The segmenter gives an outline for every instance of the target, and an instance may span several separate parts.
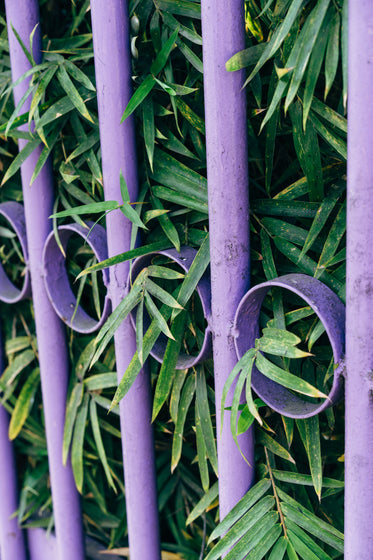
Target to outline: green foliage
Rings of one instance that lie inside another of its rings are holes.
[[[62,457],[64,462],[71,458],[76,484],[81,493],[86,531],[110,547],[127,547],[127,540],[118,405],[148,358],[154,391],[153,407],[162,548],[181,559],[246,558],[251,560],[342,559],[343,500],[343,405],[309,420],[295,421],[276,414],[251,392],[250,378],[253,364],[265,375],[310,400],[323,399],[329,390],[333,363],[329,342],[320,322],[304,302],[289,298],[281,290],[272,289],[263,302],[260,338],[233,369],[226,386],[236,383],[229,411],[233,438],[255,425],[257,483],[219,524],[215,430],[213,366],[210,360],[190,370],[175,369],[179,352],[199,353],[205,325],[196,286],[209,264],[208,219],[200,2],[193,0],[130,0],[134,95],[123,111],[123,120],[133,113],[137,123],[140,190],[138,200],[130,202],[123,176],[121,182],[123,204],[103,200],[103,191],[89,2],[81,0],[61,4],[43,0],[41,4],[44,60],[29,71],[31,108],[25,115],[13,103],[5,20],[0,17],[0,170],[2,175],[0,201],[22,200],[19,169],[32,150],[42,147],[32,182],[51,156],[56,188],[56,203],[52,218],[54,227],[65,221],[104,220],[106,213],[119,208],[133,223],[132,247],[125,253],[96,264],[89,248],[74,241],[68,248],[68,269],[74,293],[92,316],[99,316],[105,292],[99,271],[106,267],[163,249],[190,245],[199,251],[187,275],[166,258],[158,256],[133,282],[131,290],[96,336],[84,336],[68,331],[71,369]],[[247,45],[226,63],[227,72],[247,68],[248,121],[251,211],[251,285],[291,272],[302,272],[318,278],[345,299],[345,196],[347,69],[347,0],[245,0]],[[1,304],[6,363],[0,379],[3,403],[11,414],[10,433],[22,466],[18,518],[21,524],[53,527],[32,303],[24,302],[11,307]],[[117,327],[131,312],[136,326],[137,350],[118,387],[112,338]],[[7,221],[0,220],[0,258],[9,278],[20,286],[24,265],[19,245]],[[165,355],[160,365],[149,354],[160,333],[165,336]],[[18,155],[17,139],[28,141]],[[141,231],[141,247],[134,248],[139,227]],[[246,402],[240,405],[241,390],[245,390]],[[22,45],[29,58],[30,45]]]

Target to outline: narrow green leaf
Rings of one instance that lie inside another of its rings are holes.
[[[158,215],[158,220],[160,224],[162,229],[170,241],[180,253],[180,241],[179,236],[176,229],[170,218],[165,214]],[[152,195],[151,198],[152,204],[157,210],[161,211],[165,211],[161,202],[156,196]]]
[[[117,376],[116,372],[109,372],[105,373],[97,374],[84,379],[83,383],[86,390],[91,391],[101,391],[105,389],[112,388],[117,386]]]
[[[28,118],[29,123],[30,123],[35,113],[37,107],[45,94],[47,87],[52,79],[58,68],[58,65],[51,65],[45,72],[40,80],[31,102]]]
[[[183,306],[178,303],[173,297],[172,295],[156,284],[148,277],[145,281],[144,286],[147,291],[163,303],[173,308],[179,309],[183,309]]]
[[[328,8],[330,0],[319,0],[316,6],[308,16],[302,30],[302,37],[299,35],[300,40],[295,42],[293,49],[296,49],[297,57],[293,64],[289,64],[289,60],[286,65],[288,67],[294,66],[294,69],[285,102],[285,112],[286,112],[297,93],[310,57],[312,50],[314,46],[321,26]]]
[[[316,398],[327,398],[327,395],[326,395],[310,384],[302,379],[280,368],[268,360],[260,353],[258,353],[256,359],[255,365],[262,374],[283,386],[302,394]]]
[[[63,438],[62,461],[65,466],[66,464],[68,455],[71,441],[73,434],[74,426],[79,406],[80,406],[83,396],[83,383],[77,383],[74,387],[72,391],[66,407],[65,421]]]
[[[109,485],[114,491],[116,494],[116,489],[111,473],[103,443],[100,429],[99,422],[95,400],[91,399],[90,402],[90,417],[92,430],[96,446],[97,452],[105,472],[106,477]]]
[[[347,161],[347,144],[345,140],[336,135],[316,118],[311,112],[310,114],[310,119],[315,128],[318,133],[343,159],[343,160]]]
[[[198,45],[202,45],[202,38],[195,30],[183,25],[167,11],[162,11],[161,14],[162,19],[171,30],[179,29],[179,35],[184,37],[193,43]]]
[[[155,304],[154,303],[147,291],[145,291],[145,304],[147,308],[149,314],[152,318],[157,324],[159,329],[170,339],[174,340],[174,337],[167,324],[167,323]]]
[[[1,383],[5,386],[9,386],[14,383],[14,381],[19,374],[35,359],[35,354],[33,350],[29,349],[23,352],[15,357],[13,361],[5,368],[1,377]]]
[[[276,479],[291,484],[297,484],[305,486],[313,486],[313,481],[311,475],[302,474],[295,472],[281,471],[274,469],[271,471]],[[344,488],[344,481],[323,477],[322,482],[323,488],[336,488],[340,489]]]
[[[138,305],[136,313],[136,346],[137,350],[138,358],[141,364],[143,364],[143,334],[144,324],[143,320],[144,310],[144,299],[142,299]]]
[[[285,537],[280,537],[277,541],[272,550],[268,560],[281,560],[283,559],[286,552],[287,546],[287,541]]]
[[[273,511],[268,513],[252,527],[251,531],[247,532],[242,538],[225,557],[228,560],[237,560],[239,559],[244,560],[254,547],[264,540],[268,532],[275,526],[278,519],[278,513]]]
[[[282,528],[280,524],[276,524],[271,528],[254,548],[250,552],[246,557],[246,560],[262,560],[270,549],[276,543],[282,532]]]
[[[154,0],[154,4],[159,10],[171,13],[176,15],[189,17],[197,19],[201,19],[201,12],[200,5],[196,3],[191,2],[187,0]]]
[[[294,464],[296,463],[293,458],[289,452],[281,445],[271,437],[264,431],[260,429],[257,434],[257,441],[266,447],[274,454]]]
[[[24,384],[16,401],[10,420],[8,433],[10,441],[16,438],[22,429],[30,412],[34,399],[35,394],[38,388],[40,380],[40,372],[39,368],[35,368],[31,373]]]
[[[186,521],[186,525],[188,525],[203,514],[216,499],[219,493],[218,482],[215,482],[213,486],[205,493],[201,499],[192,510],[189,515]]]
[[[88,409],[89,399],[90,398],[88,393],[86,393],[76,415],[76,419],[74,429],[74,433],[72,442],[71,457],[72,468],[76,486],[80,494],[82,494],[83,490],[84,471],[83,466],[83,459],[84,439]]]
[[[227,532],[215,546],[207,556],[205,560],[215,560],[219,558],[232,548],[232,546],[247,535],[254,536],[257,525],[263,523],[269,510],[274,506],[274,498],[271,496],[267,496],[263,498],[244,514]],[[244,558],[244,556],[237,555],[236,558]]]
[[[127,218],[136,226],[144,229],[148,229],[147,228],[140,218],[138,214],[134,208],[132,207],[130,203],[124,202],[124,204],[120,206],[120,209],[126,217]]]
[[[325,100],[334,81],[336,75],[339,59],[339,51],[340,47],[339,42],[340,24],[341,24],[339,12],[337,10],[329,26],[328,42],[327,46],[325,60],[325,87],[324,98]]]
[[[256,344],[258,349],[266,353],[274,355],[281,356],[288,358],[301,358],[306,357],[312,355],[308,352],[305,352],[295,347],[294,344],[285,339],[281,334],[281,329],[271,329],[271,331],[280,331],[279,333],[274,334],[265,336],[258,339]]]
[[[13,160],[3,177],[1,182],[1,186],[5,184],[21,167],[22,165],[33,151],[41,144],[40,138],[35,138],[27,142],[27,143]]]
[[[153,88],[156,82],[154,77],[152,75],[148,75],[137,89],[133,95],[128,103],[122,116],[121,121],[122,122],[128,118],[142,102],[147,96]]]
[[[176,104],[181,113],[192,126],[199,132],[205,136],[205,124],[202,118],[197,115],[183,100],[178,97],[176,100]]]
[[[179,356],[182,342],[182,338],[185,327],[186,313],[182,311],[175,319],[171,327],[173,339],[168,340],[157,382],[153,402],[152,422],[154,421],[170,393],[173,381],[174,381],[176,364]]]
[[[57,77],[59,82],[61,86],[69,97],[71,101],[81,115],[89,121],[93,123],[93,120],[87,109],[83,99],[71,80],[64,66],[60,65],[57,73]]]
[[[189,196],[182,193],[177,192],[165,187],[159,186],[153,186],[152,189],[153,194],[162,199],[170,202],[190,209],[208,214],[208,207],[207,203],[201,200],[202,197],[198,195]]]
[[[341,41],[342,59],[342,67],[343,89],[343,105],[346,113],[347,105],[347,95],[348,73],[348,0],[344,0],[343,4],[342,13]]]
[[[144,99],[142,106],[143,127],[144,139],[145,145],[150,167],[152,171],[153,169],[154,148],[155,142],[155,134],[154,113],[153,100],[149,97]]]
[[[94,92],[97,90],[86,74],[78,67],[70,61],[67,57],[64,61],[64,65],[67,71],[71,76],[73,78],[80,83],[87,89]]]
[[[32,48],[28,51],[20,36],[16,30],[10,22],[10,26],[27,59],[33,68],[36,64],[32,52]],[[37,26],[36,24],[30,36],[30,41],[31,43],[32,39],[34,33]]]
[[[264,478],[254,485],[239,501],[212,532],[207,543],[209,544],[214,540],[222,536],[245,514],[260,500],[271,487],[271,483],[269,478]]]
[[[331,560],[331,557],[306,533],[295,523],[290,520],[291,519],[286,519],[286,524],[288,531],[289,537],[295,548],[302,558],[313,560]],[[311,551],[313,555],[309,555],[309,551]],[[305,551],[304,547],[309,548]],[[307,554],[310,556],[306,556]]]
[[[198,414],[198,408],[196,404],[195,409],[195,422],[196,444],[198,467],[199,471],[203,490],[206,492],[208,491],[210,483],[209,476],[209,471],[207,457],[207,452],[205,442],[203,436],[201,425],[201,420]]]
[[[239,70],[243,68],[252,66],[256,64],[259,60],[264,51],[267,47],[267,43],[259,43],[239,52],[234,55],[226,62],[225,66],[227,71],[231,72]]]
[[[216,446],[212,423],[207,391],[206,381],[204,371],[202,367],[197,367],[196,384],[196,408],[198,417],[200,420],[201,429],[206,447],[207,453],[214,471],[218,476],[218,467]]]
[[[187,378],[182,391],[173,439],[171,462],[171,472],[173,472],[177,466],[181,457],[182,443],[183,434],[186,417],[194,395],[195,389],[195,375],[190,373]]]
[[[299,560],[299,558],[291,542],[288,539],[287,544],[287,552],[289,559],[290,560]]]
[[[304,419],[297,419],[296,422],[301,438],[307,454],[314,487],[319,500],[321,500],[322,482],[323,475],[322,474],[322,462],[319,425],[318,416],[314,416]]]
[[[176,38],[178,34],[178,27],[175,30],[165,43],[156,58],[153,62],[151,66],[151,72],[154,76],[159,74],[162,70],[166,64],[170,55],[170,54],[174,47]]]
[[[185,278],[185,274],[180,272],[163,266],[155,265],[148,265],[147,269],[149,277],[154,277],[166,279],[171,280],[177,280]]]

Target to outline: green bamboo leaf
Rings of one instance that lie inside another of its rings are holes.
[[[316,214],[319,207],[319,203],[302,201],[296,200],[258,199],[254,201],[253,208],[254,213],[263,214],[267,216],[279,216],[282,218],[288,217],[307,218],[313,218]]]
[[[61,86],[69,97],[71,101],[76,108],[82,116],[92,123],[94,122],[92,118],[87,109],[83,99],[71,80],[66,70],[63,65],[60,65],[57,73],[57,77],[59,82]]]
[[[208,214],[208,204],[200,199],[203,198],[199,195],[194,196],[189,196],[182,193],[177,192],[165,187],[159,186],[153,186],[152,189],[153,194],[162,199],[170,202],[190,209]]]
[[[145,289],[151,294],[162,302],[170,307],[177,309],[184,309],[170,294],[147,277],[144,284]]]
[[[149,265],[147,269],[149,277],[154,277],[172,280],[177,280],[185,278],[185,274],[180,272],[163,266],[155,265]]]
[[[319,0],[316,6],[308,16],[298,40],[295,43],[293,49],[296,49],[296,58],[293,64],[289,64],[289,60],[286,65],[288,68],[294,66],[294,70],[289,87],[285,102],[285,113],[295,97],[297,93],[318,35],[320,29],[329,6],[330,0]],[[289,58],[290,59],[292,57],[292,53]]]
[[[30,180],[30,186],[31,186],[41,171],[48,159],[53,149],[55,144],[60,136],[60,129],[56,128],[51,134],[48,138],[47,144],[44,138],[44,142],[46,144],[42,150],[35,167],[32,176]],[[40,136],[40,131],[38,128],[37,131]]]
[[[80,141],[78,146],[71,153],[66,160],[66,163],[70,163],[74,159],[88,151],[97,144],[99,143],[99,130],[94,130],[90,135],[84,135],[83,139]]]
[[[302,118],[302,108],[300,102],[296,101],[289,109],[289,113],[292,121],[294,146],[296,151],[299,162],[306,177],[309,190],[309,197],[311,201],[321,201],[324,196],[321,156],[319,146],[317,135],[311,122],[307,120],[305,132],[303,131]]]
[[[156,83],[155,79],[152,75],[148,75],[137,89],[133,95],[128,103],[122,116],[121,121],[122,122],[127,119],[144,100],[151,91]]]
[[[287,547],[287,541],[285,537],[280,537],[277,541],[272,550],[268,560],[283,560]]]
[[[327,220],[334,207],[346,186],[341,187],[343,188],[338,188],[334,189],[321,203],[318,211],[313,221],[306,240],[302,249],[300,257],[301,258],[305,255],[319,235]]]
[[[101,391],[105,389],[113,388],[117,386],[117,376],[116,372],[105,372],[107,373],[102,373],[94,375],[84,379],[83,384],[87,391]]]
[[[30,46],[30,51],[27,49],[20,36],[16,30],[10,22],[10,26],[27,59],[31,65],[31,66],[35,67],[36,65],[32,52],[32,44]],[[30,43],[32,43],[32,39],[33,36],[38,25],[37,23],[36,25],[31,33],[30,38]]]
[[[281,445],[271,437],[267,433],[260,429],[257,434],[257,441],[266,447],[274,454],[294,464],[296,463],[293,458],[289,452]]]
[[[100,428],[96,405],[95,401],[91,398],[90,405],[90,417],[92,430],[96,446],[97,452],[105,472],[108,484],[113,489],[116,494],[117,491],[111,473],[103,443]]]
[[[270,119],[268,121],[266,128],[265,160],[265,180],[266,190],[268,194],[270,192],[272,177],[274,156],[276,139],[277,128],[278,120],[280,112],[280,106],[278,105]],[[269,98],[271,98],[273,94],[275,86],[276,80],[275,71],[273,71],[270,82],[269,91]]]
[[[82,494],[83,490],[84,471],[83,466],[83,460],[84,438],[88,411],[89,397],[90,399],[88,392],[83,396],[83,400],[78,410],[74,427],[74,432],[72,441],[71,458],[72,468],[76,486],[80,494]]]
[[[274,355],[281,356],[288,358],[302,358],[312,355],[308,352],[305,352],[295,347],[295,344],[288,339],[282,334],[285,332],[280,329],[271,329],[269,334],[268,330],[267,331],[264,336],[257,340],[256,345],[260,351]]]
[[[165,152],[155,148],[154,169],[151,176],[154,180],[165,186],[191,197],[193,197],[197,200],[207,204],[208,200],[207,189],[207,179],[201,175],[180,162]]]
[[[293,547],[292,543],[288,540],[287,543],[287,554],[289,558],[289,560],[299,560],[299,558],[296,552]]]
[[[328,265],[331,266],[331,260],[334,256],[343,237],[346,229],[346,206],[344,205],[339,211],[330,229],[319,259],[315,273],[315,277],[319,278],[322,273]]]
[[[13,361],[6,367],[0,379],[3,386],[9,386],[13,384],[16,378],[35,358],[35,354],[33,350],[29,349],[23,352],[15,357]]]
[[[32,99],[29,112],[28,118],[28,122],[31,122],[36,110],[44,95],[45,95],[46,89],[52,79],[58,68],[58,65],[52,65],[47,69],[41,78]]]
[[[153,169],[154,148],[155,142],[155,135],[154,112],[153,102],[150,97],[146,97],[143,102],[142,107],[143,128],[144,138],[145,145],[150,167],[152,171]]]
[[[17,337],[9,339],[5,341],[5,347],[6,355],[8,356],[25,349],[33,346],[36,342],[35,337],[25,336],[17,336]]]
[[[175,369],[180,352],[182,341],[182,339],[185,328],[186,313],[182,311],[175,319],[171,327],[173,339],[168,340],[157,382],[153,402],[152,422],[154,421],[170,393],[175,376]]]
[[[21,390],[16,402],[10,420],[8,433],[9,439],[12,440],[16,438],[22,429],[25,423],[33,404],[35,395],[39,385],[40,379],[40,372],[39,368],[35,368],[28,377]]]
[[[180,370],[176,370],[174,378],[171,392],[170,403],[170,416],[175,425],[176,423],[177,417],[180,399],[182,387],[183,387],[188,369],[182,369]]]
[[[315,88],[320,75],[321,68],[325,53],[327,44],[329,19],[325,17],[321,27],[316,41],[311,54],[308,66],[304,92],[303,101],[303,129],[305,130],[309,112],[314,96]]]
[[[67,461],[70,445],[73,434],[74,426],[76,419],[77,413],[83,397],[83,383],[77,383],[74,387],[67,403],[66,409],[64,431],[63,438],[62,461],[65,466]]]
[[[167,11],[162,11],[161,16],[163,20],[170,29],[173,30],[179,29],[179,35],[184,37],[193,43],[198,45],[202,45],[202,37],[195,30],[183,25]]]
[[[311,475],[301,474],[296,472],[280,471],[273,468],[272,473],[276,479],[291,484],[297,484],[305,486],[313,486],[313,480]],[[322,488],[336,488],[340,489],[344,488],[344,481],[323,477],[322,482]]]
[[[85,73],[68,59],[64,59],[64,65],[66,69],[70,76],[80,83],[87,89],[94,92],[97,90],[91,81]]]
[[[282,533],[282,528],[280,524],[276,524],[271,528],[261,540],[250,552],[246,558],[246,560],[262,560],[267,553],[278,540],[278,539]]]
[[[201,12],[200,5],[196,3],[191,2],[187,0],[154,0],[154,4],[159,10],[167,12],[176,15],[189,17],[197,19],[201,19]]]
[[[199,72],[202,74],[203,72],[203,65],[202,61],[196,53],[190,48],[177,36],[176,43],[181,52],[189,63]],[[179,95],[183,95],[183,93],[179,93],[181,90],[176,86],[176,93]],[[180,29],[179,32],[181,35]]]
[[[140,283],[134,285],[129,293],[119,304],[113,311],[100,330],[95,340],[97,347],[94,355],[91,361],[91,366],[96,362],[112,338],[115,332],[119,326],[128,315],[138,304],[143,296],[143,288]]]
[[[170,339],[174,340],[174,337],[167,324],[167,323],[155,304],[146,290],[144,294],[145,298],[145,304],[149,314],[152,318],[157,324],[159,329]]]
[[[302,549],[304,551],[302,557],[306,559],[313,560],[316,558],[316,560],[331,560],[331,557],[306,533],[295,523],[290,520],[291,519],[286,519],[286,524],[289,536],[292,543],[299,554],[301,554]],[[313,556],[306,556],[311,549]],[[307,551],[302,547],[306,547],[309,549]]]
[[[314,114],[310,113],[309,119],[310,119],[316,130],[325,141],[347,162],[347,144],[345,140],[336,135],[316,118]]]
[[[243,68],[255,65],[259,60],[264,51],[267,47],[267,43],[259,43],[239,52],[234,55],[226,62],[225,66],[227,71],[231,72],[239,70]]]
[[[158,220],[160,224],[162,229],[170,241],[175,247],[180,252],[180,241],[179,236],[176,229],[174,225],[170,219],[166,214],[162,214],[158,216]],[[155,196],[151,196],[152,205],[159,211],[164,211],[163,206],[159,199]]]
[[[178,97],[176,100],[177,107],[181,113],[192,126],[199,132],[205,136],[205,124],[203,120],[181,99]]]
[[[302,6],[303,2],[302,0],[294,0],[290,6],[286,16],[282,22],[277,28],[270,41],[266,45],[266,47],[263,52],[254,68],[245,83],[245,85],[251,81],[254,76],[264,65],[269,59],[273,57],[287,36],[294,22],[295,21]]]
[[[251,530],[245,534],[242,538],[228,553],[225,557],[228,560],[244,560],[247,556],[247,554],[253,550],[255,546],[264,540],[268,532],[276,525],[281,529],[279,524],[277,524],[278,518],[278,513],[273,511],[268,513],[253,526]]]
[[[214,540],[222,536],[245,514],[260,500],[271,487],[271,483],[269,478],[264,478],[254,485],[237,503],[213,531],[209,537],[208,544],[209,544]]]
[[[215,546],[207,556],[205,560],[215,560],[223,555],[232,548],[234,544],[247,534],[255,534],[255,528],[257,528],[257,523],[263,523],[267,513],[274,506],[274,498],[271,496],[267,496],[263,498],[244,514],[228,531]],[[241,556],[236,556],[236,558],[241,558]]]
[[[206,492],[208,491],[210,483],[209,476],[209,471],[207,457],[207,452],[205,442],[203,436],[201,425],[201,420],[198,414],[198,408],[199,407],[195,406],[195,422],[196,444],[198,467],[199,471],[203,490]]]
[[[322,482],[323,475],[322,474],[322,460],[321,451],[320,436],[318,416],[314,416],[306,419],[297,419],[296,422],[301,438],[307,454],[314,488],[319,500],[321,500]]]
[[[195,390],[195,375],[190,374],[187,378],[182,391],[174,434],[173,438],[171,462],[171,472],[173,472],[177,466],[181,457],[182,443],[183,432],[187,414],[193,398]]]
[[[138,358],[141,364],[143,364],[143,357],[142,353],[143,347],[143,340],[144,318],[143,320],[144,314],[144,299],[142,299],[138,305],[136,313],[136,346],[137,350]]]
[[[209,507],[217,498],[219,493],[218,482],[215,482],[213,486],[205,493],[201,499],[192,510],[189,515],[186,521],[186,525],[188,525],[203,514]]]
[[[323,521],[301,506],[300,504],[295,507],[289,503],[282,502],[281,507],[284,515],[300,527],[304,529],[311,534],[340,552],[343,553],[343,535],[331,526]],[[278,495],[283,496],[283,492],[280,490]]]
[[[0,186],[2,186],[20,169],[22,165],[33,151],[41,144],[40,138],[34,138],[28,141],[27,143],[13,160],[3,177],[2,181]]]
[[[327,396],[315,387],[302,379],[280,368],[268,360],[260,353],[257,353],[255,365],[262,374],[283,386],[302,394],[316,398],[328,398]]]
[[[321,101],[314,97],[312,101],[311,110],[320,116],[343,133],[343,134],[347,134],[347,119],[338,113],[330,107],[323,103]]]
[[[148,229],[142,221],[139,216],[135,209],[132,207],[130,203],[126,202],[124,202],[124,204],[119,207],[123,214],[136,226],[144,229]]]
[[[209,458],[216,475],[218,475],[218,467],[216,446],[210,412],[205,375],[202,367],[198,367],[196,377],[196,414],[200,421],[201,429],[207,452]]]
[[[165,43],[155,59],[152,64],[150,69],[153,76],[158,75],[162,71],[168,60],[172,50],[173,50],[178,32],[178,27],[175,30]]]
[[[140,247],[115,256],[107,259],[89,267],[85,269],[76,277],[77,281],[80,277],[92,272],[96,272],[105,268],[142,256],[155,252],[163,250],[170,248],[170,242],[160,241],[145,245]]]
[[[120,207],[119,203],[116,201],[105,201],[99,202],[91,203],[68,209],[69,210],[60,211],[48,217],[52,218],[61,218],[79,215],[90,214],[99,214],[116,209]]]
[[[339,59],[339,47],[340,49],[339,40],[340,26],[341,24],[339,12],[337,10],[329,26],[328,41],[325,59],[325,87],[324,98],[325,100],[334,81],[336,75]]]

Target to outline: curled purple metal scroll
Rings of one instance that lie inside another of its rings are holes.
[[[71,288],[65,264],[65,258],[58,246],[54,233],[51,232],[46,241],[43,254],[43,263],[45,286],[52,305],[58,316],[70,327],[79,332],[89,334],[99,329],[108,317],[110,310],[110,301],[106,293],[101,319],[97,321],[89,315],[79,304],[76,308],[77,300]],[[106,232],[100,225],[96,224],[89,234],[87,229],[78,224],[73,223],[58,227],[58,232],[61,243],[65,251],[71,235],[78,233],[91,248],[98,261],[107,260],[107,249]],[[108,269],[102,271],[104,285],[107,287],[109,283]]]
[[[14,230],[18,238],[26,265],[22,288],[20,289],[13,284],[0,264],[0,300],[6,303],[12,304],[29,297],[31,293],[30,282],[30,277],[28,267],[28,259],[27,244],[24,213],[23,206],[17,202],[9,201],[0,204],[0,215],[4,217],[7,220]]]
[[[327,399],[320,403],[307,402],[284,387],[266,377],[254,366],[252,374],[252,387],[261,399],[276,411],[286,416],[296,418],[306,418],[312,416],[333,405],[343,396],[343,379],[344,365],[342,361],[344,350],[345,309],[342,302],[330,289],[317,279],[303,274],[289,274],[261,284],[252,288],[242,299],[237,309],[234,323],[236,352],[239,359],[244,355],[247,350],[255,346],[255,340],[259,334],[259,316],[262,303],[268,291],[274,286],[289,290],[303,299],[315,312],[323,323],[332,348],[335,366],[333,384]]]
[[[212,356],[211,355],[211,332],[209,324],[211,317],[211,294],[209,273],[205,273],[199,282],[196,290],[200,298],[204,316],[207,322],[203,343],[198,355],[194,356],[183,353],[180,354],[176,365],[176,369],[184,369],[189,368]],[[165,250],[149,254],[138,258],[134,261],[131,274],[132,279],[136,278],[140,271],[150,265],[155,256],[163,255],[173,261],[178,265],[186,272],[188,272],[196,254],[196,250],[190,247],[184,246],[179,253],[174,249]],[[161,333],[152,349],[151,354],[157,361],[162,362],[168,339]],[[135,329],[135,317],[131,315],[132,323]]]

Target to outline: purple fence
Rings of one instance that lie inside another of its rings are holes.
[[[202,0],[202,15],[211,263],[211,311],[209,282],[205,278],[199,287],[203,307],[209,326],[199,361],[208,354],[212,330],[218,426],[221,413],[220,405],[224,382],[237,361],[255,340],[261,303],[270,286],[279,286],[300,296],[313,308],[323,322],[332,345],[335,364],[342,360],[344,341],[344,307],[333,293],[317,280],[303,275],[289,275],[255,287],[249,291],[249,242],[246,110],[242,74],[225,72],[225,60],[244,47],[243,1]],[[16,508],[17,493],[12,451],[7,435],[8,418],[4,409],[0,408],[0,451],[3,463],[0,511],[0,548],[2,560],[43,560],[54,555],[59,559],[81,560],[86,556],[79,501],[70,464],[62,465],[62,445],[68,375],[68,361],[64,329],[60,316],[69,324],[72,295],[63,273],[64,261],[55,244],[49,218],[53,205],[52,169],[46,164],[30,190],[30,180],[40,153],[36,149],[21,167],[25,212],[15,203],[0,204],[0,213],[14,226],[29,264],[38,343],[56,536],[48,540],[43,530],[31,530],[27,536],[28,555],[23,535],[10,515]],[[371,91],[373,83],[373,6],[366,0],[350,1],[348,208],[347,306],[346,481],[346,559],[370,560],[373,556],[373,542],[369,512],[372,507],[373,478],[372,391],[373,332],[370,320],[372,299],[371,270],[373,245],[367,237],[373,218],[372,168],[369,155],[373,140]],[[120,124],[123,110],[131,96],[131,70],[128,10],[126,0],[92,0],[91,6],[105,199],[121,201],[119,177],[123,172],[131,200],[135,202],[138,192],[134,124],[131,118]],[[145,366],[120,405],[120,412],[129,540],[132,560],[160,560],[154,449],[151,422],[151,398],[148,372]],[[252,467],[241,458],[226,422],[223,432],[217,431],[219,477],[220,514],[222,519],[254,482],[253,431],[241,437],[240,446]],[[321,406],[310,405],[254,371],[252,384],[259,396],[273,408],[290,417],[305,418],[315,414],[341,397],[344,370],[336,368],[329,401]],[[6,0],[13,82],[31,67],[10,27],[15,27],[25,44],[38,21],[38,0]],[[88,241],[99,260],[130,249],[131,224],[118,209],[107,217],[107,235],[99,227]],[[124,263],[111,268],[103,280],[108,289],[104,315],[117,306],[128,293],[128,264]],[[118,382],[137,349],[135,333],[129,317],[116,332],[115,342]],[[0,298],[8,304],[29,296],[27,275],[23,290],[18,291],[0,270]],[[92,332],[101,326],[79,309],[72,327],[82,332]],[[71,233],[86,234],[77,226],[63,226],[60,230],[61,242],[66,244]],[[14,89],[16,105],[28,87],[26,79]],[[184,248],[184,268],[188,269],[195,255],[190,248]],[[40,28],[33,39],[35,60],[40,59]],[[178,263],[178,253],[167,252]],[[140,259],[135,266],[142,267],[147,262]],[[54,274],[56,265],[62,273]]]

